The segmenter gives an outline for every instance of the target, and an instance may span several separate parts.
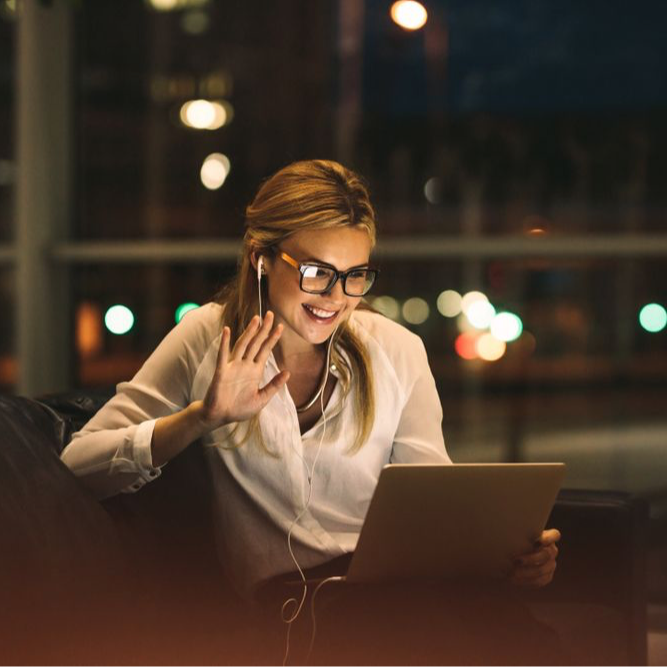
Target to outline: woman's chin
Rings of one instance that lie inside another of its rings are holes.
[[[321,344],[327,341],[335,330],[337,325],[340,321],[339,317],[335,317],[331,322],[325,323],[306,321],[304,322],[300,332],[301,337],[305,340],[314,345]]]

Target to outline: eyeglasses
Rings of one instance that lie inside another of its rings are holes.
[[[380,270],[367,267],[352,268],[345,272],[341,272],[330,266],[311,262],[299,262],[284,252],[279,251],[278,256],[300,272],[300,289],[305,292],[315,294],[322,294],[330,291],[338,280],[341,280],[344,293],[349,296],[356,297],[363,296],[369,292]]]

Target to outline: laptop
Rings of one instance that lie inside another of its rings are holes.
[[[565,473],[565,463],[522,463],[518,464],[389,464],[383,468],[346,575],[347,583],[366,583],[412,579],[438,579],[460,577],[502,577],[510,572],[514,556],[530,551],[544,529]]]

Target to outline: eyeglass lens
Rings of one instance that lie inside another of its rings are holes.
[[[308,265],[303,267],[301,288],[305,291],[318,292],[324,292],[331,288],[337,274],[330,268],[313,265]],[[344,291],[351,296],[363,296],[371,287],[375,276],[373,271],[361,269],[348,273],[344,278]]]

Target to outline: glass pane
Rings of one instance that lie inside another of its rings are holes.
[[[667,19],[667,5],[658,2],[620,3],[601,29],[599,7],[588,3],[555,4],[547,1],[502,3],[454,1],[428,4],[429,20],[422,31],[401,31],[387,16],[387,2],[371,0],[367,5],[363,46],[363,88],[360,157],[381,204],[386,229],[397,234],[470,232],[488,235],[513,234],[537,227],[564,233],[662,231],[664,218],[667,133],[662,110],[667,102],[663,73],[667,47],[661,31]]]
[[[424,339],[443,405],[445,438],[454,461],[531,461],[564,460],[569,464],[567,487],[623,489],[651,494],[666,490],[667,459],[660,454],[667,431],[667,348],[665,344],[667,313],[667,288],[661,279],[663,260],[491,261],[477,262],[385,261],[369,304],[407,326]],[[468,318],[444,307],[448,300],[440,296],[446,290],[463,296],[478,291],[484,307],[467,309]],[[518,315],[522,323],[522,333],[513,341],[503,342],[513,332],[489,319],[494,312]],[[645,305],[656,304],[653,320],[639,316]]]
[[[17,369],[14,342],[15,305],[14,296],[14,271],[4,268],[0,264],[0,392],[8,392],[13,390],[17,379]]]
[[[233,274],[236,265],[222,262],[216,265],[155,267],[134,266],[94,265],[77,267],[73,272],[74,299],[75,365],[74,382],[81,387],[110,387],[121,381],[130,379],[191,303],[201,305],[212,300],[218,290]],[[113,306],[123,306],[131,312],[131,317],[123,310],[117,309],[106,315]]]
[[[562,234],[660,232],[665,213],[664,183],[667,172],[667,132],[662,111],[667,100],[662,71],[667,53],[662,27],[667,20],[667,6],[660,3],[622,4],[605,19],[605,30],[589,31],[598,21],[598,9],[581,2],[562,7],[543,1],[526,3],[434,3],[424,30],[405,33],[390,21],[385,0],[371,0],[353,21],[345,20],[345,3],[296,1],[264,4],[183,0],[179,2],[100,0],[79,7],[81,195],[77,234],[87,237],[241,235],[242,212],[261,179],[290,160],[317,155],[341,159],[360,170],[371,184],[386,234],[458,234],[511,235],[538,228]]]
[[[13,134],[14,122],[14,54],[15,46],[14,42],[16,15],[16,2],[12,0],[0,0],[0,244],[13,239],[13,206],[14,186],[16,167],[14,157],[14,138]]]
[[[166,3],[129,0],[98,0],[80,4],[79,15],[81,123],[80,213],[76,233],[82,237],[241,236],[242,212],[260,181],[290,159],[331,154],[333,109],[331,105],[333,28],[329,19],[332,2],[228,3],[205,1],[171,3],[175,11],[157,11]],[[183,106],[199,99],[199,106]],[[201,125],[214,129],[195,129]]]
[[[564,460],[568,465],[568,487],[623,489],[651,494],[664,489],[667,476],[667,459],[658,456],[667,428],[664,406],[667,402],[667,327],[651,333],[640,324],[639,313],[650,302],[667,308],[667,286],[657,279],[662,265],[660,261],[485,261],[472,266],[461,262],[381,261],[382,271],[368,303],[411,329],[424,340],[443,405],[443,428],[450,453],[455,461],[527,461]],[[176,311],[182,304],[208,302],[234,270],[234,262],[219,265],[154,267],[88,266],[75,270],[75,320],[78,383],[83,386],[109,386],[130,378],[175,323]],[[445,290],[463,295],[466,305],[471,291],[486,297],[486,308],[466,307],[467,316],[442,315]],[[103,323],[108,309],[119,304],[131,309],[135,321],[128,333],[114,334]],[[488,314],[515,314],[522,322],[521,331],[498,328]],[[518,333],[517,339],[498,342]]]
[[[0,392],[12,391],[16,383],[16,360],[14,354],[14,274],[10,264],[8,252],[14,235],[13,226],[13,200],[16,168],[14,154],[14,107],[15,47],[16,3],[8,0],[0,0],[0,314]]]

